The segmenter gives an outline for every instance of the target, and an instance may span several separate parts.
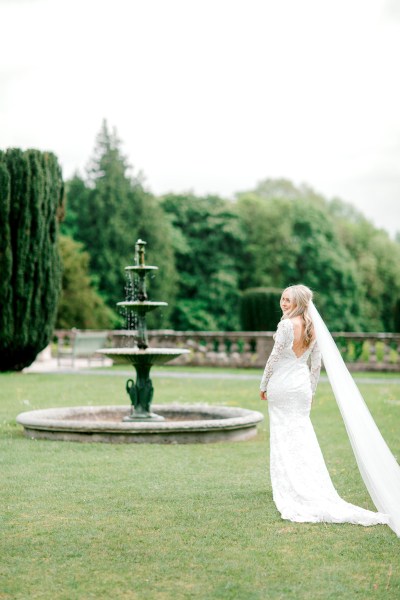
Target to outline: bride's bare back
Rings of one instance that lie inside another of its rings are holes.
[[[297,316],[290,319],[293,325],[294,334],[293,347],[293,351],[297,357],[301,356],[307,348],[304,344],[303,340],[304,336],[305,327],[304,322],[301,316]]]

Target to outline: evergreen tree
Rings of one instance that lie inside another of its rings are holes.
[[[132,175],[132,170],[122,152],[121,143],[115,131],[110,132],[105,121],[97,138],[93,156],[90,162],[86,180],[76,175],[68,184],[66,218],[62,231],[81,243],[90,256],[90,271],[101,294],[110,308],[115,309],[116,303],[124,298],[125,278],[124,267],[133,263],[135,242],[140,237],[148,243],[147,264],[157,264],[159,270],[149,282],[149,296],[154,300],[163,300],[169,303],[169,308],[152,312],[148,319],[150,327],[168,325],[168,316],[174,300],[176,284],[176,275],[172,242],[172,228],[157,200],[144,190],[140,177]]]
[[[85,181],[81,178],[78,172],[76,172],[73,177],[65,182],[65,194],[66,198],[65,203],[65,212],[60,227],[60,233],[65,236],[75,239],[79,239],[79,227],[80,223],[79,218],[80,212],[86,208],[90,190],[86,185]]]
[[[58,246],[58,222],[62,208],[63,186],[61,171],[56,158],[53,154],[30,150],[24,152],[18,149],[11,149],[0,153],[0,293],[0,370],[19,370],[32,363],[36,356],[48,343],[51,338],[55,320],[61,280],[61,273]]]

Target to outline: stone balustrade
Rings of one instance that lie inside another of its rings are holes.
[[[222,367],[263,368],[273,346],[273,332],[210,332],[188,331],[182,332],[170,330],[153,330],[148,332],[150,345],[154,347],[189,348],[191,352],[174,360],[171,364],[178,365]],[[388,333],[356,333],[341,332],[332,334],[349,369],[355,371],[400,371],[400,334]],[[117,330],[108,332],[110,347],[129,347],[135,345],[135,331],[121,330]],[[56,340],[67,338],[73,336],[73,330],[58,330],[54,333]]]

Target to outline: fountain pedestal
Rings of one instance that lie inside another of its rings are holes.
[[[150,373],[151,365],[136,365],[135,368],[137,376],[135,384],[134,379],[128,379],[126,383],[126,390],[131,399],[132,409],[131,414],[123,419],[125,421],[140,421],[144,419],[163,420],[161,416],[151,412],[150,407],[154,393],[154,389],[149,375]]]
[[[126,383],[126,389],[131,401],[131,412],[128,416],[124,416],[123,421],[127,422],[132,421],[163,421],[163,417],[151,411],[151,405],[153,398],[154,390],[150,376],[150,370],[153,365],[161,365],[181,355],[190,352],[186,349],[172,348],[148,348],[144,349],[134,348],[107,348],[97,351],[119,362],[122,360],[132,365],[135,369],[137,375],[136,384],[133,379],[128,379]]]

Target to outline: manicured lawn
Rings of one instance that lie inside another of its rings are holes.
[[[125,404],[124,376],[6,374],[0,376],[0,470],[1,476],[0,599],[80,600],[93,599],[230,599],[234,600],[400,598],[400,541],[387,526],[365,528],[348,524],[296,524],[281,520],[272,501],[268,472],[268,420],[263,421],[256,440],[241,443],[169,446],[85,444],[27,440],[15,422],[17,413],[35,408],[92,404]],[[312,417],[333,481],[344,499],[370,508],[374,508],[359,475],[339,413],[327,383],[320,383]],[[153,377],[156,389],[155,402],[205,402],[253,408],[267,413],[267,407],[258,400],[258,381],[160,377]],[[362,392],[377,423],[395,455],[400,456],[400,385],[386,384],[383,376],[380,385],[360,385]]]
[[[215,374],[220,373],[247,375],[255,375],[261,378],[260,373],[262,369],[252,367],[239,369],[235,368],[215,367],[197,367],[187,366],[183,367],[178,365],[171,364],[167,366],[156,366],[155,369],[159,372],[172,371],[188,373],[197,373]],[[400,380],[400,372],[376,372],[374,373],[361,371],[352,372],[353,378],[396,379]],[[117,371],[126,371],[133,368],[126,364],[115,364],[111,367],[106,368]],[[94,368],[100,370],[104,370],[104,367],[96,365],[96,363],[92,363],[91,369]],[[321,372],[325,377],[326,375],[325,371]]]

